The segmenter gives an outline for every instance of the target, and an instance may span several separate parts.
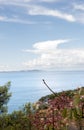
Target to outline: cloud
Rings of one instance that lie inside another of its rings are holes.
[[[38,20],[37,23],[39,22],[39,15],[40,16],[44,16],[49,19],[49,18],[51,19],[47,22],[52,22],[54,21],[50,18],[52,17],[64,20],[70,22],[75,22],[84,24],[84,4],[78,3],[80,4],[75,3],[71,2],[73,3],[67,2],[66,0],[60,1],[62,0],[36,0],[38,1],[32,0],[11,0],[13,1],[9,0],[0,0],[0,6],[2,6],[2,4],[5,9],[6,9],[4,5],[8,6],[9,10],[12,5],[11,11],[10,14],[11,17],[11,12],[16,13],[12,15],[16,15],[16,14],[22,18],[20,19],[12,19],[10,16],[10,19],[5,21],[9,22],[7,21],[19,23],[30,24],[33,22],[29,21],[28,20],[29,17],[31,19],[34,15],[35,20],[37,19]],[[57,8],[52,7],[52,5],[48,4],[50,6],[46,6],[45,2],[50,3],[52,3],[57,2],[56,5]],[[43,19],[41,23],[40,21],[40,24],[45,23],[46,23],[46,19],[45,22],[43,17],[42,17]],[[17,8],[19,8],[15,10],[17,11],[14,11],[16,7]],[[22,20],[23,18],[24,16],[24,21]],[[60,3],[63,2],[63,5]],[[6,12],[4,15],[6,16]],[[36,17],[35,19],[35,16],[38,16],[38,17]],[[58,4],[58,8],[57,5],[57,3]],[[58,3],[59,2],[59,5]]]
[[[4,4],[7,3],[25,3],[36,2],[34,3],[40,2],[44,2],[51,3],[61,1],[59,0],[35,0],[37,1],[33,0],[11,0],[13,1],[9,0],[0,0],[0,3]]]
[[[4,3],[3,4],[11,2],[16,2],[18,3],[21,2],[19,3],[24,2],[29,2],[33,0],[11,0],[13,1],[9,0],[0,0],[0,3]]]
[[[77,21],[80,23],[84,24],[84,13],[79,13],[76,17]]]
[[[51,0],[53,1],[49,0],[39,0],[36,2],[33,0],[23,0],[25,1],[21,0],[12,0],[12,3],[11,0],[7,1],[9,0],[2,0],[4,1],[0,0],[0,4],[4,4],[9,6],[10,5],[21,7],[23,11],[24,11],[25,8],[25,12],[22,13],[30,15],[32,16],[35,15],[40,16],[38,15],[45,16],[50,16],[55,17],[66,20],[66,21],[71,22],[75,22],[75,17],[71,14],[69,14],[65,12],[59,11],[61,10],[52,9],[51,7],[51,9],[44,7],[46,6],[41,6],[41,5],[36,3],[41,2],[55,2],[58,0]],[[28,13],[26,13],[27,10]]]
[[[79,3],[74,3],[73,6],[75,18],[77,22],[84,24],[84,3],[79,4],[81,3],[77,4]]]
[[[31,50],[22,50],[25,52],[40,53],[44,53],[42,52],[46,53],[51,52],[55,50],[56,50],[56,49],[60,44],[68,42],[70,40],[57,40],[49,41],[51,40],[48,41],[38,42],[33,45],[33,48],[35,49]]]
[[[0,21],[4,21],[6,18],[7,17],[1,16],[0,17]]]
[[[26,62],[23,63],[25,67],[26,65],[27,69],[56,69],[54,70],[59,69],[84,69],[84,49],[65,49],[59,48],[57,47],[61,44],[67,43],[70,41],[68,40],[64,39],[66,40],[59,40],[51,41],[47,41],[36,43],[33,45],[33,49],[31,50],[26,50],[24,51],[29,53],[30,52],[35,55],[35,52],[37,55],[38,53],[37,58],[35,58]]]
[[[23,20],[17,17],[11,17],[11,18],[4,16],[0,16],[0,21],[5,22],[20,23],[21,24],[37,24],[37,22],[33,21]]]
[[[5,71],[9,70],[9,66],[7,65],[1,65],[0,63],[0,71]]]
[[[74,9],[77,10],[84,11],[84,4],[74,4]]]
[[[39,0],[42,2],[46,2],[51,3],[61,1],[59,0]]]
[[[50,9],[40,6],[33,6],[28,10],[28,14],[33,15],[40,15],[49,16],[56,17],[66,20],[70,22],[75,22],[75,17],[73,15],[61,12],[61,11]]]
[[[0,21],[2,22],[6,22],[11,23],[9,22],[14,23],[27,24],[31,24],[29,25],[34,24],[38,24],[39,22],[37,21],[25,20],[26,19],[22,20],[24,19],[17,17],[19,16],[6,17],[8,16],[0,16]],[[44,21],[39,23],[42,24],[48,25],[52,23],[49,21]]]

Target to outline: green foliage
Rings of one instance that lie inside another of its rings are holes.
[[[6,85],[0,86],[0,114],[7,112],[7,104],[11,96],[11,93],[8,93],[11,83],[9,81],[8,83],[4,84]]]
[[[33,110],[32,105],[31,103],[26,103],[23,107],[23,111],[25,115],[30,115],[31,114]]]
[[[65,119],[67,116],[67,108],[64,108],[62,112],[62,115]]]
[[[72,123],[79,125],[80,125],[82,112],[81,109],[81,105],[84,100],[84,87],[82,87],[82,89],[73,90],[60,92],[61,93],[56,93],[57,96],[52,95],[48,95],[48,96],[43,98],[40,107],[41,108],[37,110],[34,104],[28,103],[27,103],[23,106],[21,110],[12,112],[11,114],[1,114],[0,117],[0,130],[53,130],[51,129],[58,130],[67,130],[68,126]],[[6,83],[8,84],[4,85],[5,88],[0,88],[0,93],[7,97],[5,99],[2,95],[3,102],[4,101],[2,105],[8,104],[7,103],[8,101],[11,95],[11,94],[8,93],[9,87],[10,87],[10,83]],[[48,104],[48,100],[47,101],[48,105],[46,107],[46,101],[45,99],[50,99]],[[53,126],[53,122],[54,120],[54,124]],[[3,94],[6,93],[5,95]],[[6,99],[5,101],[3,100]]]
[[[33,127],[31,123],[32,117],[33,116],[28,116],[30,112],[30,108],[31,106],[29,103],[28,105],[26,104],[24,108],[22,109],[24,110],[14,111],[13,113],[0,116],[0,130],[33,130],[33,128],[31,127]]]

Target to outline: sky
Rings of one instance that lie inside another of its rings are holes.
[[[0,0],[0,71],[9,71],[28,70],[84,70],[84,0],[31,0]]]

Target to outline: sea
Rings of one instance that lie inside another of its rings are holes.
[[[18,72],[0,72],[0,86],[4,85],[5,84],[9,81],[11,81],[11,84],[9,92],[13,93],[12,94],[9,101],[7,105],[8,107],[8,113],[12,113],[12,112],[17,110],[22,109],[25,104],[30,102],[33,103],[37,102],[40,98],[49,94],[51,94],[51,93],[48,89],[43,82],[43,78],[48,85],[54,92],[58,92],[68,90],[72,90],[82,86],[84,86],[84,71],[20,71]]]

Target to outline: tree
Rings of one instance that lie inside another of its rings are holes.
[[[12,83],[8,82],[4,85],[2,86],[0,86],[0,114],[6,113],[7,111],[7,104],[11,96],[11,93],[8,92],[11,84]]]

